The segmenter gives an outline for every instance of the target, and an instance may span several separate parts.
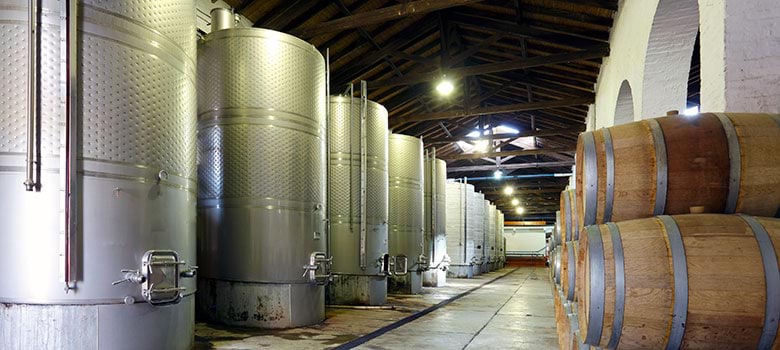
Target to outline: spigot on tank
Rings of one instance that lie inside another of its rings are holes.
[[[146,283],[146,277],[137,270],[121,270],[121,272],[125,274],[123,279],[112,282],[112,285],[117,285],[125,282],[129,282],[139,284]]]

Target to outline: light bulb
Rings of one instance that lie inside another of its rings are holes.
[[[513,192],[513,188],[510,186],[506,186],[504,189],[504,194],[507,195],[511,195]]]
[[[451,94],[454,90],[454,86],[451,81],[450,81],[446,79],[443,79],[437,84],[436,89],[439,94],[443,96],[447,96]]]

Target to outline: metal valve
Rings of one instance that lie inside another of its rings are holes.
[[[159,185],[161,181],[167,180],[169,177],[169,175],[167,171],[165,170],[160,170],[158,173],[156,180],[156,184]]]
[[[179,276],[182,278],[194,278],[197,276],[197,272],[198,266],[193,266],[191,265],[188,269],[180,272]]]
[[[126,282],[131,282],[137,284],[141,284],[146,282],[146,277],[137,270],[132,270],[124,269],[120,271],[125,274],[123,279],[112,282],[112,285],[117,285]]]

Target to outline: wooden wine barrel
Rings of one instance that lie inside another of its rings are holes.
[[[581,226],[650,217],[663,214],[688,214],[693,207],[708,213],[740,213],[767,217],[780,216],[780,119],[780,115],[758,114],[717,113],[692,116],[673,116],[640,121],[584,133],[579,136],[576,157],[576,194],[578,217]]]
[[[578,314],[583,338],[587,344],[613,349],[664,349],[692,348],[711,349],[768,349],[780,347],[777,337],[780,314],[780,271],[777,257],[780,252],[780,219],[737,215],[711,214],[693,214],[689,215],[662,216],[587,227],[580,240],[579,265],[582,281],[578,291]]]
[[[580,221],[577,217],[578,212],[576,205],[576,193],[574,189],[566,189],[561,193],[560,200],[561,226],[562,231],[561,236],[562,242],[577,240],[579,235]]]
[[[576,241],[565,242],[561,247],[561,259],[560,257],[561,265],[561,288],[564,295],[564,300],[574,301],[576,296],[575,292],[576,270],[576,265],[578,250],[578,242]]]
[[[560,290],[554,293],[554,301],[556,325],[556,328],[558,339],[560,349],[567,349],[571,348],[572,341],[571,339],[572,335],[570,325],[570,320],[568,316],[568,311],[565,307],[568,303]]]

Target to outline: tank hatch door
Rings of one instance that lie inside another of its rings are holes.
[[[136,283],[141,285],[141,293],[145,301],[150,304],[159,306],[178,303],[182,298],[186,288],[181,285],[181,278],[192,278],[196,276],[197,266],[191,266],[185,268],[186,262],[179,259],[178,253],[171,250],[151,250],[143,254],[140,270],[121,270],[124,275],[124,279],[113,282],[114,285],[126,282]]]
[[[393,274],[396,276],[405,276],[408,272],[408,258],[402,254],[393,257],[392,265],[393,269]]]
[[[333,258],[332,257],[328,258],[324,252],[313,252],[310,256],[308,264],[303,266],[304,272],[301,277],[305,277],[308,275],[308,282],[319,285],[324,285],[329,283],[332,279],[331,266]]]

